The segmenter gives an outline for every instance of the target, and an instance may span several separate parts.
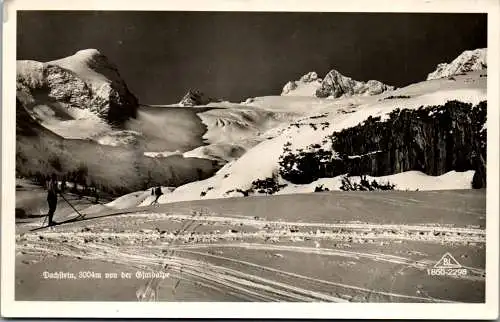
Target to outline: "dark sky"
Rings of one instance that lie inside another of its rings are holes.
[[[97,48],[116,64],[130,89],[144,104],[166,104],[178,102],[189,88],[198,89],[213,97],[239,101],[248,97],[279,94],[286,81],[297,79],[308,71],[317,71],[321,77],[333,68],[356,80],[375,79],[399,87],[424,79],[441,62],[449,62],[464,50],[487,46],[487,20],[484,14],[319,13],[181,12],[19,12],[17,58],[46,61],[68,56],[81,49]]]

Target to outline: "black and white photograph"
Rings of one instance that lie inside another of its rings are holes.
[[[32,303],[42,302],[113,303],[150,302],[171,303],[325,303],[328,316],[335,317],[336,305],[362,303],[423,304],[487,304],[487,293],[498,293],[498,255],[489,238],[498,243],[498,227],[486,226],[498,223],[497,205],[498,181],[498,137],[491,152],[490,128],[498,136],[498,110],[490,114],[488,101],[491,77],[496,81],[498,65],[498,40],[489,54],[492,19],[489,8],[499,9],[492,0],[482,10],[458,12],[388,11],[285,10],[200,10],[126,10],[117,5],[116,10],[94,8],[71,10],[15,10],[13,43],[4,41],[4,51],[10,45],[12,74],[4,79],[2,154],[2,238],[10,239],[11,253],[9,286],[13,302]],[[498,109],[498,87],[493,102]],[[7,237],[6,216],[11,224]],[[11,129],[11,142],[4,138]]]

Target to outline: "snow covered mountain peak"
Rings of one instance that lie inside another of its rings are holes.
[[[281,95],[283,96],[287,95],[294,96],[315,96],[315,92],[321,85],[322,78],[320,79],[315,71],[312,71],[302,76],[299,80],[295,81],[290,81],[283,87]]]
[[[211,102],[210,98],[209,98],[202,92],[198,90],[196,90],[190,89],[184,96],[179,103],[180,106],[190,106],[205,105]]]
[[[342,75],[339,71],[332,69],[325,77],[320,87],[316,92],[316,97],[330,97],[337,98],[345,95],[350,96],[359,94],[366,95],[376,95],[388,90],[394,89],[394,86],[389,86],[377,80],[370,80],[366,82],[353,80],[352,78]]]
[[[339,71],[332,69],[323,79],[319,78],[316,72],[311,72],[304,75],[297,81],[289,81],[284,87],[281,95],[296,96],[314,96],[322,98],[330,97],[337,98],[345,95],[349,96],[361,94],[362,95],[376,95],[395,88],[376,80],[369,80],[368,82],[356,81],[349,77],[342,75]]]
[[[343,75],[335,69],[328,72],[323,81],[320,88],[316,92],[316,96],[321,97],[329,97],[327,96],[339,97],[345,94],[351,95],[354,94],[354,87],[356,86],[356,82],[350,78]]]
[[[93,84],[96,89],[102,86],[103,83],[114,83],[122,87],[124,86],[124,82],[120,75],[117,67],[104,55],[98,49],[85,49],[78,51],[72,55],[64,58],[48,62],[49,65],[55,65],[71,71],[77,74],[87,82]]]
[[[57,108],[63,107],[68,110],[72,109],[85,110],[104,119],[110,123],[120,123],[131,117],[135,117],[138,101],[136,97],[131,93],[115,65],[110,62],[106,56],[102,54],[96,49],[81,50],[70,56],[45,63],[34,61],[17,61],[17,93],[20,100],[26,107],[34,108],[39,105],[57,102]],[[42,89],[43,94],[34,94],[37,89]],[[74,118],[80,118],[75,113]]]
[[[456,58],[450,63],[442,63],[438,64],[436,70],[428,74],[427,80],[430,80],[448,77],[459,74],[473,71],[487,69],[487,48],[479,48],[481,49],[469,50],[465,51]]]
[[[102,55],[98,49],[93,48],[89,48],[87,49],[83,49],[76,52],[75,55],[83,56],[87,56],[89,57]]]
[[[300,81],[305,82],[312,82],[318,80],[318,74],[314,71],[313,71],[303,75],[300,79]]]

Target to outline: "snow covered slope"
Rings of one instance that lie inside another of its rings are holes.
[[[427,80],[449,77],[455,75],[472,71],[482,70],[487,68],[487,48],[478,49],[465,51],[450,63],[442,63],[437,66],[436,70],[428,75]]]
[[[304,115],[307,111],[297,112],[282,110],[271,110],[258,106],[251,106],[226,102],[219,102],[195,107],[164,107],[165,111],[170,110],[167,122],[173,117],[173,113],[192,113],[204,128],[200,136],[200,142],[196,145],[192,145],[190,149],[178,148],[166,150],[149,148],[145,150],[145,155],[152,157],[163,157],[175,154],[224,162],[233,160],[241,155],[246,151],[269,137],[267,132],[282,125],[286,125],[298,116]],[[176,125],[176,132],[169,131],[163,135],[163,139],[171,137],[178,140],[192,132],[188,129],[183,129]],[[160,125],[149,121],[141,125],[141,129],[131,126],[130,129],[144,132],[148,128],[158,129]],[[146,119],[145,109],[140,108],[137,120],[132,120],[130,124],[141,122]],[[157,107],[158,113],[154,118],[163,117],[162,108]],[[186,133],[181,138],[178,133]],[[151,138],[151,132],[146,136]]]
[[[357,81],[343,75],[336,70],[332,69],[323,79],[319,78],[316,72],[311,72],[304,75],[297,81],[289,81],[284,87],[281,95],[298,96],[314,96],[324,98],[328,97],[337,98],[342,96],[363,95],[376,95],[386,91],[393,90],[394,88],[376,80],[370,80],[366,82]]]

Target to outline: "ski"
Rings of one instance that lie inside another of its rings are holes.
[[[59,222],[53,223],[53,225],[47,225],[35,228],[30,230],[30,232],[41,230],[46,228],[53,227],[64,224],[69,223],[76,222],[85,219],[85,215],[77,215],[79,216],[70,219]]]
[[[138,207],[125,210],[120,210],[106,211],[99,213],[93,214],[89,216],[86,214],[82,214],[70,219],[65,220],[57,223],[50,226],[46,225],[29,230],[31,232],[41,230],[47,228],[70,223],[77,222],[82,220],[86,220],[102,218],[110,216],[122,215],[126,214],[135,213],[147,210],[147,207]]]

